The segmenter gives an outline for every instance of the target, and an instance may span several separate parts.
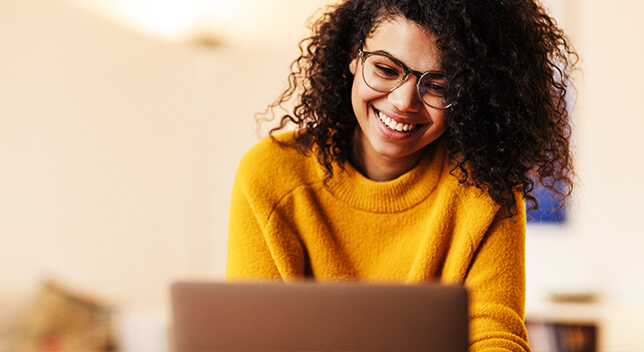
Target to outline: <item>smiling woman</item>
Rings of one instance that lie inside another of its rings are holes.
[[[246,154],[239,166],[233,191],[229,225],[227,277],[231,280],[264,279],[296,280],[304,278],[415,283],[430,281],[464,285],[470,290],[471,350],[529,350],[524,322],[525,274],[524,270],[525,200],[537,205],[532,192],[534,179],[548,187],[551,179],[566,187],[558,191],[567,195],[570,188],[569,122],[565,102],[569,71],[576,57],[562,32],[535,0],[465,0],[345,0],[328,11],[313,27],[313,35],[302,42],[300,57],[294,61],[289,79],[290,86],[268,110],[294,99],[295,108],[281,119],[282,124]],[[298,124],[294,132],[276,133],[290,121]]]

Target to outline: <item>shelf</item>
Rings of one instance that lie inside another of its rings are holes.
[[[598,341],[602,309],[599,303],[574,303],[548,302],[535,306],[526,307],[526,327],[528,331],[530,345],[533,351],[544,352],[598,352]]]

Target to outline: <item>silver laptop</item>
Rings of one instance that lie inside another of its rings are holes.
[[[171,288],[174,347],[176,351],[455,351],[468,351],[468,295],[465,287],[433,284],[413,285],[393,285],[346,283],[228,283],[206,282],[176,282]]]

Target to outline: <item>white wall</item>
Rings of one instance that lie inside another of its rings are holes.
[[[238,159],[256,140],[253,114],[263,109],[283,85],[288,62],[296,53],[289,37],[304,34],[303,22],[316,5],[300,6],[291,24],[280,26],[288,32],[287,41],[265,37],[265,45],[252,47],[243,43],[212,49],[162,41],[120,26],[63,1],[36,0],[0,2],[0,120],[0,165],[0,234],[3,245],[0,249],[0,289],[6,293],[32,291],[45,276],[99,294],[119,304],[157,307],[165,303],[168,282],[178,278],[222,278],[225,259],[225,240],[229,195]]]
[[[253,114],[261,110],[281,89],[305,19],[320,2],[310,2],[308,7],[289,7],[291,14],[273,20],[281,24],[281,36],[260,30],[258,43],[230,43],[214,50],[158,40],[120,26],[60,0],[0,0],[0,220],[0,296],[34,291],[42,277],[50,276],[83,291],[96,294],[120,306],[162,312],[167,306],[167,284],[177,278],[221,278],[224,270],[228,200],[236,165],[243,152],[255,142]],[[644,2],[637,0],[553,0],[582,57],[583,76],[579,84],[579,100],[575,115],[579,183],[569,223],[562,227],[530,226],[527,241],[528,313],[543,314],[548,295],[554,292],[597,291],[603,295],[601,308],[592,313],[602,319],[603,350],[644,350],[636,332],[644,325],[643,280],[644,258],[639,254],[644,243],[641,221],[643,189],[640,185],[644,163],[639,151],[644,149],[641,85],[644,75],[639,64],[644,53],[644,24],[636,15],[644,11]]]
[[[0,116],[2,120],[0,156],[3,171],[0,177],[0,232],[4,243],[0,257],[3,290],[24,289],[33,285],[43,276],[50,275],[121,300],[157,301],[155,291],[161,289],[169,276],[205,270],[203,259],[192,256],[192,248],[197,246],[191,207],[197,191],[193,181],[197,162],[194,138],[198,122],[194,103],[195,93],[191,52],[138,36],[51,1],[2,1],[0,5],[0,23],[2,54],[0,58]]]
[[[644,10],[644,2],[637,0],[604,1],[598,0],[562,0],[564,14],[563,25],[569,28],[574,43],[582,57],[581,66],[583,71],[578,84],[579,98],[575,113],[576,150],[579,179],[569,223],[562,228],[543,226],[528,227],[527,250],[528,290],[528,313],[537,316],[545,314],[561,315],[561,307],[544,304],[550,294],[595,292],[600,294],[599,304],[591,307],[572,306],[573,316],[600,320],[600,351],[644,351],[644,343],[638,338],[644,325],[644,303],[641,298],[644,291],[644,257],[640,254],[644,245],[644,232],[642,222],[644,189],[640,184],[644,179],[644,159],[640,154],[644,147],[641,132],[644,128],[644,114],[641,109],[644,74],[640,68],[644,50],[644,23],[639,16]]]

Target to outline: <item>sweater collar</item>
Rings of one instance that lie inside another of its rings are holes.
[[[344,169],[335,168],[333,177],[327,181],[326,187],[333,196],[355,207],[366,211],[380,213],[390,213],[403,211],[416,205],[426,199],[436,187],[443,169],[446,156],[446,147],[440,138],[427,149],[418,164],[413,169],[393,180],[384,182],[378,182],[368,179],[359,172],[347,161],[344,165]],[[325,172],[320,167],[320,172]]]

